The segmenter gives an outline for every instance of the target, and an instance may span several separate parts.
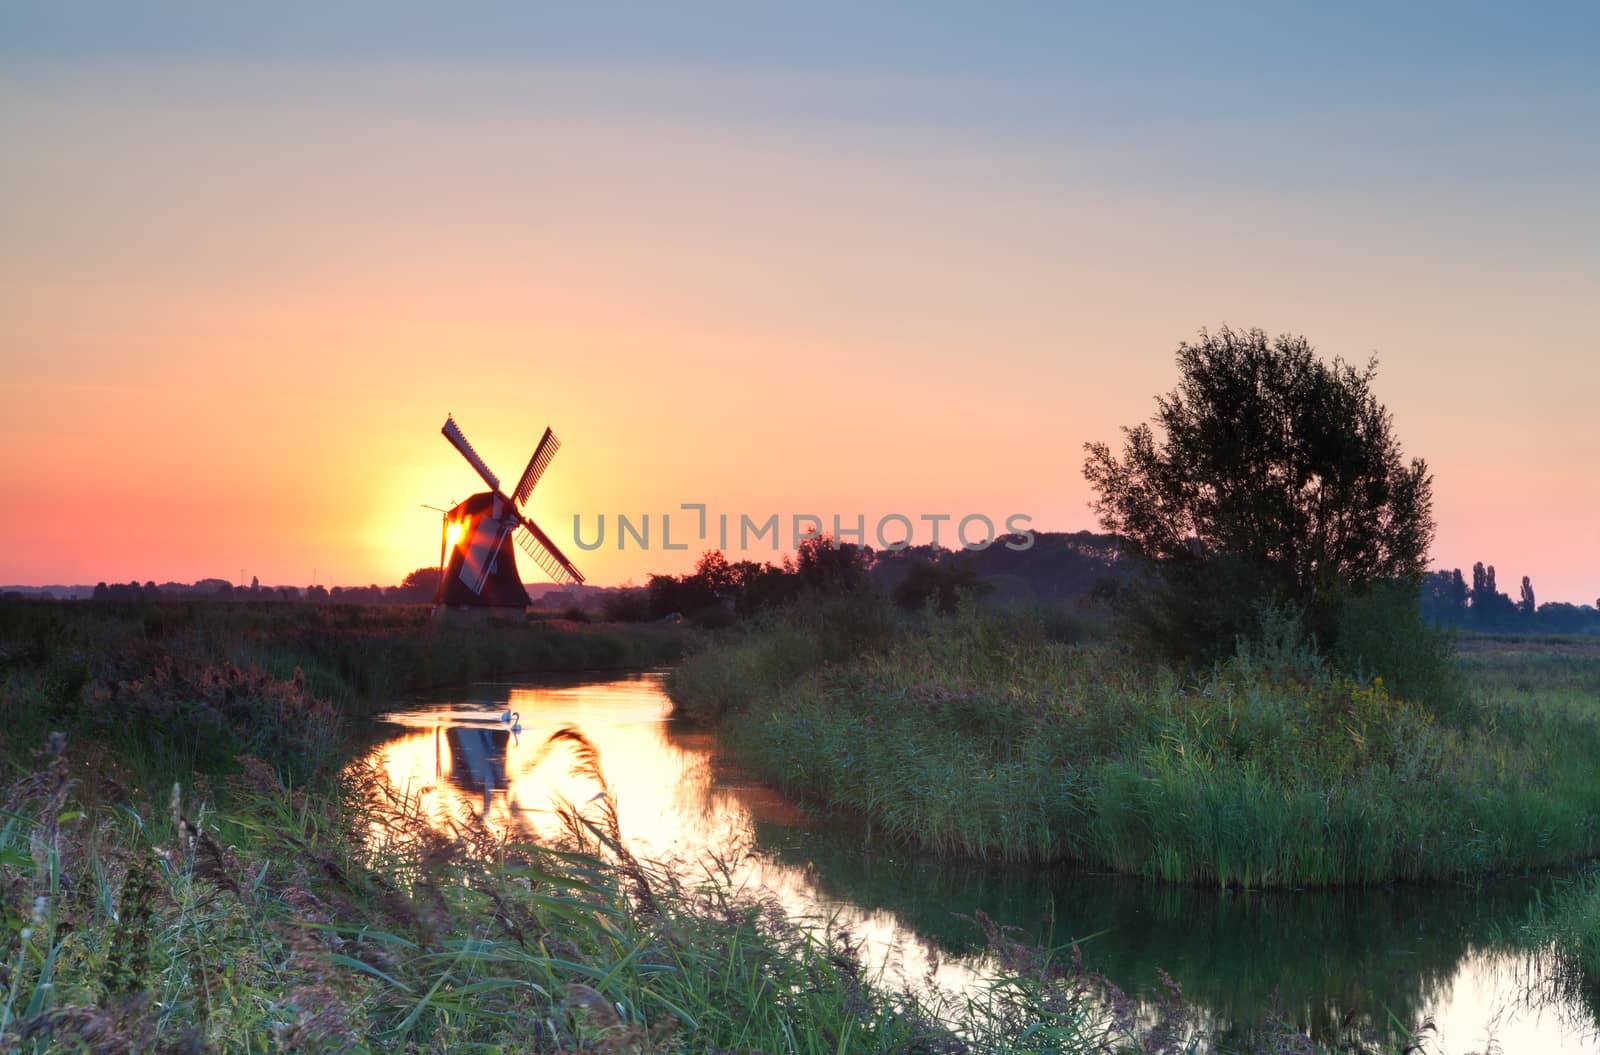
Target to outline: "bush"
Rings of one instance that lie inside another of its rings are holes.
[[[606,595],[602,602],[602,612],[606,620],[612,622],[645,622],[651,620],[650,598],[648,589],[642,588],[628,588],[624,587]]]
[[[926,560],[915,560],[892,594],[892,599],[899,608],[908,611],[919,611],[931,604],[939,611],[946,614],[953,613],[964,598],[974,598],[992,591],[993,587],[981,578],[971,566],[963,563],[935,564]]]
[[[1452,633],[1423,620],[1416,591],[1400,584],[1383,584],[1346,598],[1338,607],[1332,658],[1339,669],[1361,678],[1381,677],[1396,695],[1422,704],[1458,725],[1474,721],[1466,680],[1460,669]]]
[[[694,623],[704,629],[717,630],[724,629],[737,623],[737,616],[732,605],[718,602],[703,607],[692,613],[691,618]]]

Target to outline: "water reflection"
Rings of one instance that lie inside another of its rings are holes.
[[[1090,936],[1085,959],[1130,993],[1150,995],[1165,968],[1223,1038],[1243,1035],[1272,1007],[1322,1040],[1358,1032],[1389,1036],[1431,1020],[1439,1029],[1428,1050],[1458,1052],[1483,1050],[1600,1053],[1593,1035],[1594,1009],[1581,995],[1551,990],[1538,953],[1518,946],[1518,927],[1536,890],[1532,882],[1321,893],[1221,893],[1050,869],[1008,869],[932,863],[840,826],[814,824],[788,801],[726,766],[716,755],[714,735],[669,722],[659,675],[482,686],[409,707],[389,717],[400,729],[371,752],[398,786],[411,788],[440,816],[469,810],[518,835],[548,837],[561,833],[560,805],[587,800],[596,789],[563,752],[543,750],[551,733],[575,725],[597,746],[625,837],[634,853],[697,871],[710,853],[729,864],[735,882],[775,895],[791,913],[847,928],[891,978],[961,988],[981,969],[981,935],[969,916],[979,909],[1041,941]],[[520,730],[500,718],[508,711],[520,714]]]

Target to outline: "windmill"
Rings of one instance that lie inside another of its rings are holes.
[[[554,582],[565,585],[584,582],[582,574],[538,525],[522,512],[527,501],[561,444],[547,427],[511,496],[501,491],[500,483],[449,415],[441,431],[490,488],[467,498],[445,513],[441,546],[441,573],[435,605],[460,606],[526,607],[530,602],[517,571],[512,538]]]

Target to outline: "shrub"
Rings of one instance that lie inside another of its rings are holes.
[[[972,567],[964,563],[948,563],[938,564],[925,560],[917,560],[912,563],[905,576],[892,592],[893,603],[905,611],[919,611],[931,604],[939,611],[946,614],[953,613],[964,598],[973,598],[991,592],[992,586],[980,578]]]
[[[625,587],[607,594],[602,601],[602,613],[607,621],[632,623],[650,621],[651,615],[649,590],[642,588],[631,588]]]
[[[1452,632],[1423,620],[1416,592],[1401,583],[1382,584],[1347,597],[1338,607],[1333,659],[1338,668],[1361,678],[1381,677],[1396,695],[1425,705],[1454,724],[1470,724],[1474,719],[1466,682],[1459,665]]]

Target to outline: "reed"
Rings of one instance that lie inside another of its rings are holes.
[[[1588,994],[1600,993],[1600,872],[1589,871],[1556,891],[1550,897],[1541,899],[1531,908],[1523,941],[1552,949],[1557,963],[1556,977],[1566,986]]]
[[[396,675],[384,668],[427,630],[392,617],[358,612],[239,612],[44,607],[0,614],[5,752],[13,773],[0,789],[0,1051],[305,1052],[545,1050],[571,1052],[1182,1052],[1200,1041],[1199,1016],[1174,988],[1154,1006],[1135,1005],[1070,950],[1036,950],[993,926],[984,927],[995,978],[960,994],[892,987],[866,969],[853,938],[828,925],[798,927],[766,900],[734,888],[713,864],[696,884],[628,854],[598,757],[577,730],[560,730],[547,748],[570,753],[601,793],[570,813],[567,844],[541,844],[489,830],[470,812],[441,825],[419,796],[400,792],[374,770],[332,765],[344,716],[392,685],[435,676],[439,667]],[[524,627],[505,626],[472,664],[525,661]],[[870,615],[846,637],[819,630],[825,657],[863,639]],[[1277,1023],[1265,1023],[1262,1044],[1316,1050]],[[26,744],[22,731],[28,722],[68,729]],[[227,754],[242,745],[259,747],[273,759]],[[316,630],[298,635],[294,619],[306,618]]]
[[[1599,708],[1564,689],[1551,696],[1477,687],[1471,699],[1441,712],[1393,695],[1380,679],[1354,679],[1320,664],[1245,653],[1195,678],[1140,664],[1111,644],[1060,645],[1025,620],[971,610],[895,636],[889,643],[785,679],[778,663],[759,663],[747,687],[715,690],[737,701],[722,713],[725,738],[744,762],[791,791],[867,819],[873,827],[934,854],[1020,861],[1067,861],[1176,882],[1252,887],[1328,886],[1437,879],[1558,864],[1600,852]],[[743,675],[738,664],[723,665],[716,646],[685,664],[668,688],[688,706],[705,686]],[[758,636],[736,643],[745,655],[764,655],[780,638]]]
[[[1179,1052],[1198,1042],[1200,1017],[1175,988],[1153,1006],[1135,1005],[1071,951],[1027,946],[980,916],[998,977],[961,994],[890,988],[865,967],[850,936],[830,927],[799,929],[770,904],[735,890],[713,870],[694,887],[621,851],[614,812],[574,810],[582,845],[538,845],[497,836],[467,815],[440,829],[421,805],[370,772],[350,771],[336,791],[321,796],[286,789],[265,764],[253,763],[232,779],[227,809],[218,812],[180,785],[162,809],[122,789],[86,788],[62,738],[54,739],[39,768],[8,788],[0,849],[0,1047],[7,1051],[189,1052],[544,1051],[611,1053],[717,1052]],[[569,747],[605,783],[580,734],[568,729],[551,748]]]
[[[348,721],[393,705],[399,696],[442,685],[516,674],[657,666],[679,658],[694,641],[691,632],[676,627],[551,624],[506,615],[471,621],[430,620],[425,607],[371,607],[300,603],[67,603],[0,601],[0,760],[26,767],[29,752],[54,730],[113,746],[120,761],[148,785],[196,771],[217,772],[243,752],[263,758],[296,780],[305,780],[343,754]]]

